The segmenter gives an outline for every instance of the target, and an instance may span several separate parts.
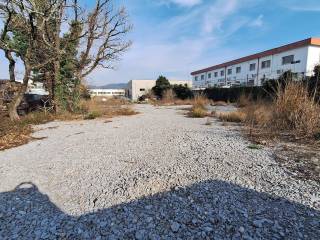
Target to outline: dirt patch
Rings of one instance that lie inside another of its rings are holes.
[[[281,166],[289,170],[292,175],[300,179],[307,180],[312,180],[316,181],[320,183],[320,155],[319,146],[312,146],[300,145],[293,143],[288,143],[286,144],[282,144],[276,147],[274,152],[275,156],[275,159],[279,162]]]

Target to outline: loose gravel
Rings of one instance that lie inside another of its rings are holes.
[[[236,126],[227,127],[214,120],[210,126],[206,125],[206,119],[195,119],[187,118],[179,107],[155,107],[147,105],[138,105],[137,110],[141,113],[135,116],[116,118],[109,122],[102,120],[75,122],[54,122],[37,127],[35,137],[46,138],[14,149],[7,150],[0,153],[0,239],[256,239],[320,239],[320,187],[315,181],[296,178],[274,160],[273,152],[266,148],[254,150],[247,147],[251,144],[240,133]]]

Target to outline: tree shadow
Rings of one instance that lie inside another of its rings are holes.
[[[65,213],[52,203],[47,195],[41,193],[33,183],[22,183],[12,191],[0,193],[0,239],[319,239],[320,233],[320,212],[312,208],[264,193],[259,192],[221,181],[209,180],[181,188],[175,188],[170,191],[157,194],[78,216],[71,216]],[[104,201],[104,199],[96,199],[96,201]]]

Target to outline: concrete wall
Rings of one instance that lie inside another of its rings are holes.
[[[293,72],[303,74],[310,76],[315,65],[320,63],[320,46],[306,46],[303,47],[264,57],[245,62],[208,72],[199,74],[193,76],[193,88],[203,88],[215,86],[247,85],[252,85],[259,86],[263,84],[263,80],[278,78],[283,72],[290,70]],[[282,58],[290,55],[294,55],[294,60],[296,63],[282,65]],[[262,62],[271,60],[271,67],[262,69]],[[250,72],[250,64],[256,64],[256,69]],[[236,72],[237,67],[241,67],[241,73]],[[225,71],[226,76],[221,76],[221,71]],[[232,69],[232,74],[228,75],[228,69]]]
[[[127,91],[128,97],[134,101],[138,100],[138,98],[148,93],[156,84],[156,80],[132,80],[128,83],[128,87]],[[180,84],[184,85],[187,84],[190,88],[192,87],[192,83],[191,81],[177,80],[169,80],[170,84],[175,85],[175,84],[180,85]]]
[[[308,76],[312,75],[312,71],[314,70],[314,67],[320,63],[320,47],[318,46],[309,46],[308,49],[307,66],[307,72]]]

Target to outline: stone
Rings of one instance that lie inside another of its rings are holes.
[[[176,222],[173,222],[171,225],[171,230],[174,232],[178,232],[179,228],[180,228],[180,224]]]

